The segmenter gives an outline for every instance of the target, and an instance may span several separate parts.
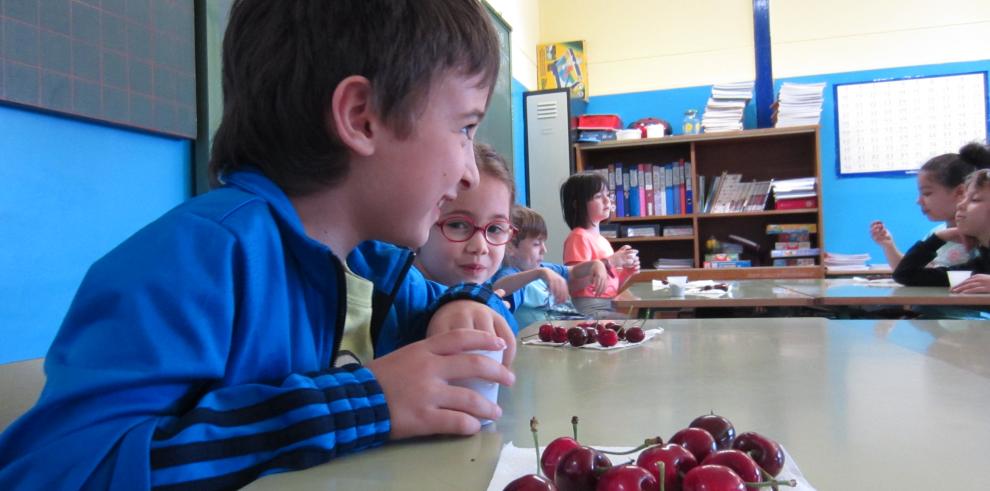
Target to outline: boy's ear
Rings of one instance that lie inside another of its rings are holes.
[[[966,183],[961,183],[954,189],[953,193],[953,197],[958,201],[964,197],[966,193]]]
[[[368,156],[374,152],[374,133],[380,126],[380,121],[374,109],[372,87],[370,81],[363,76],[353,75],[341,81],[334,90],[332,97],[332,103],[325,122],[346,147],[359,155]]]

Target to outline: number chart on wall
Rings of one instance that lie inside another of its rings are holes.
[[[835,85],[837,151],[839,173],[843,175],[907,172],[916,170],[932,156],[956,151],[970,141],[986,141],[988,128],[987,113],[987,72],[841,84]]]

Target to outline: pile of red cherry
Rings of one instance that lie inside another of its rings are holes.
[[[641,327],[631,327],[627,329],[622,325],[614,322],[601,322],[591,321],[589,322],[581,322],[574,326],[566,329],[561,326],[556,326],[551,323],[542,324],[539,328],[538,337],[542,342],[563,343],[568,343],[572,346],[579,347],[590,344],[597,343],[604,347],[615,346],[621,339],[631,343],[638,343],[644,341],[645,333]]]
[[[660,437],[647,439],[644,444],[628,452],[608,452],[579,444],[577,440],[577,416],[572,419],[575,437],[558,437],[539,454],[535,417],[531,421],[538,461],[538,472],[520,477],[507,485],[503,491],[631,491],[751,491],[761,487],[796,486],[796,481],[774,481],[784,466],[784,452],[778,443],[757,433],[749,432],[736,436],[734,427],[728,419],[713,414],[697,417],[688,427],[675,433],[664,446]],[[642,450],[635,462],[613,466],[606,454],[627,455]]]

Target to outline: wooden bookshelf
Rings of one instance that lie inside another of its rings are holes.
[[[814,223],[818,232],[811,235],[811,247],[822,249],[824,242],[819,141],[818,126],[803,126],[633,140],[574,145],[577,171],[606,168],[618,162],[629,165],[644,163],[661,164],[683,160],[691,163],[690,180],[695,201],[698,195],[698,176],[705,176],[707,182],[724,171],[741,174],[744,181],[811,177],[815,179],[819,203],[817,208],[720,213],[692,213],[676,215],[614,218],[611,223],[628,224],[692,225],[694,235],[670,237],[645,237],[609,239],[614,244],[634,244],[640,252],[641,263],[647,271],[659,257],[690,259],[699,270],[704,260],[706,239],[713,236],[720,241],[729,241],[728,234],[741,236],[760,245],[759,253],[755,253],[748,248],[741,254],[741,259],[750,259],[762,275],[779,275],[783,277],[823,277],[822,254],[816,256],[816,265],[812,267],[785,266],[773,267],[769,251],[773,248],[774,238],[766,234],[766,224]],[[704,276],[730,277],[745,273],[725,269],[705,270]],[[695,210],[701,209],[701,204],[696,201]]]

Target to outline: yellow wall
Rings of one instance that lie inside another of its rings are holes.
[[[698,0],[684,1],[634,0],[539,0],[538,43],[584,39],[588,53],[590,95],[601,95],[656,90],[752,79],[755,73],[753,53],[752,0]],[[881,68],[985,59],[990,58],[990,0],[834,0],[828,1],[778,0],[770,2],[774,77],[778,78]],[[534,82],[516,77],[525,84]]]
[[[539,40],[539,10],[537,2],[532,0],[484,0],[512,27],[511,36],[512,51],[511,55],[512,75],[516,80],[532,90],[536,88],[535,61],[536,54],[535,47]]]

